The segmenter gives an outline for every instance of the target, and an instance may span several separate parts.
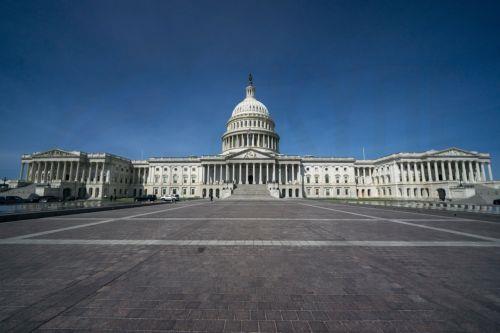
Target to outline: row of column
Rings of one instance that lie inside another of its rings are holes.
[[[108,169],[105,174],[104,162],[98,162],[82,163],[79,161],[32,161],[34,162],[21,163],[21,169],[19,179],[37,183],[44,183],[52,181],[62,181],[93,182],[109,182],[110,178],[110,170]],[[27,166],[25,175],[25,165]]]
[[[296,183],[301,175],[300,168],[300,164],[296,163],[277,164],[273,163],[263,163],[258,162],[254,163],[206,164],[202,165],[202,184],[236,183],[234,184],[265,184],[270,182],[284,184]]]
[[[278,150],[279,146],[279,142],[277,138],[273,136],[265,134],[251,133],[246,133],[244,134],[235,134],[224,138],[223,143],[223,150],[234,148],[251,147],[268,148],[266,149]]]
[[[401,162],[396,164],[400,175],[399,181],[407,183],[418,182],[453,181],[460,181],[470,183],[485,181],[488,181],[485,170],[486,166],[488,170],[489,181],[493,180],[492,172],[490,163],[484,162],[460,160],[435,160],[437,161],[414,162]]]
[[[133,168],[133,183],[136,184],[146,184],[148,179],[149,173],[149,168],[147,167],[139,167],[137,168]]]

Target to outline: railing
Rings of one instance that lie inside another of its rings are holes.
[[[452,211],[471,212],[483,213],[496,214],[500,214],[500,206],[496,205],[487,205],[471,204],[444,202],[430,202],[408,201],[376,200],[345,200],[344,202],[352,204],[360,204],[382,206],[400,207],[411,208],[422,208],[431,209]]]
[[[26,213],[46,211],[63,210],[69,209],[86,208],[104,207],[119,206],[125,204],[131,204],[128,202],[115,202],[96,200],[76,200],[78,201],[61,202],[39,203],[27,203],[8,205],[0,205],[0,215],[11,214]],[[147,204],[146,202],[140,202],[136,205]]]

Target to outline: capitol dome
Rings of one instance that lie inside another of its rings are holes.
[[[232,117],[246,113],[258,113],[266,116],[270,116],[266,106],[255,98],[255,88],[251,80],[249,85],[246,89],[246,96],[244,100],[237,104],[232,113]]]
[[[222,149],[223,153],[234,153],[251,148],[272,153],[279,153],[279,137],[275,130],[275,125],[270,115],[266,106],[255,98],[255,88],[253,84],[253,78],[249,74],[249,83],[246,89],[246,95],[245,99],[236,105],[229,120],[226,125],[226,131],[222,137]]]

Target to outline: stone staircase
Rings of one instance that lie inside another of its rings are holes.
[[[274,200],[275,198],[271,196],[271,195],[266,185],[248,184],[240,184],[233,190],[233,194],[225,200]]]

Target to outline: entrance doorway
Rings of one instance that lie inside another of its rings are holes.
[[[249,175],[248,178],[248,184],[253,184],[253,175]]]
[[[440,189],[437,189],[439,200],[444,201],[445,201],[446,197],[446,191],[442,188],[438,188]]]
[[[69,188],[64,188],[63,191],[63,200],[64,200],[69,197],[71,196],[71,189]]]
[[[86,194],[86,189],[83,187],[82,187],[78,189],[78,199],[82,199],[85,198]]]

